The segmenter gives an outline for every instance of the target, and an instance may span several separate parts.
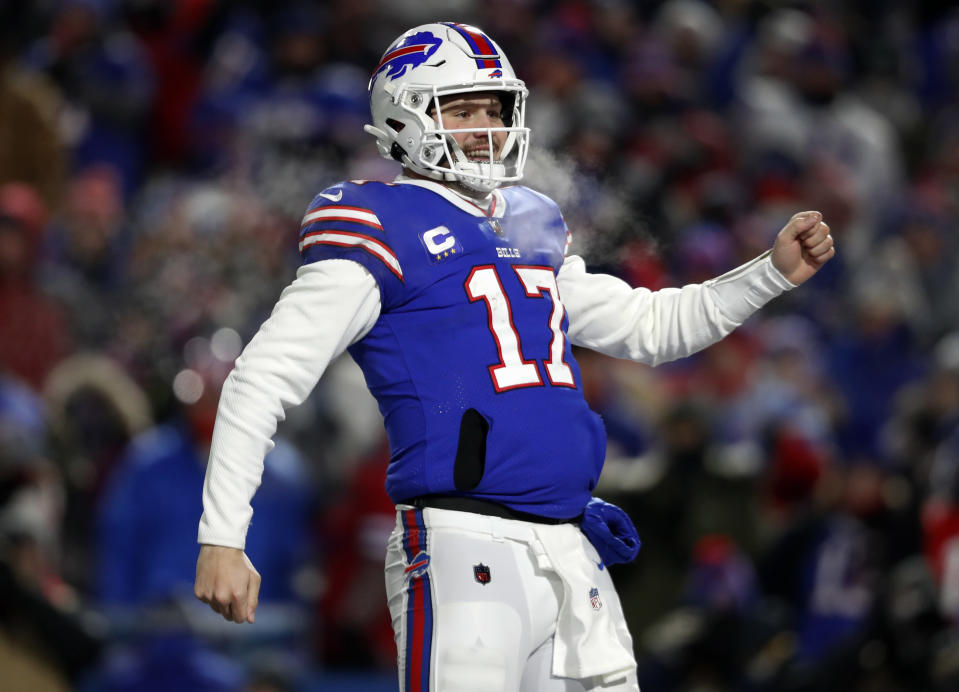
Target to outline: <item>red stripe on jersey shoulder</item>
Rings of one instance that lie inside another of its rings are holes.
[[[356,206],[344,205],[324,205],[309,208],[304,216],[301,225],[301,230],[315,223],[325,221],[341,221],[355,223],[370,227],[382,231],[384,230],[377,215],[370,209]]]
[[[354,207],[347,204],[320,204],[320,205],[307,209],[306,213],[311,214],[316,211],[322,211],[326,209],[340,209],[346,211],[360,211],[366,214],[371,214],[376,217],[376,213],[372,209],[368,209],[365,207]]]
[[[399,261],[392,249],[376,238],[366,234],[327,228],[328,229],[317,229],[306,233],[301,237],[299,246],[301,255],[308,248],[316,244],[357,249],[361,249],[377,258],[398,278],[402,281],[404,280]]]
[[[339,205],[323,204],[310,208],[307,212],[307,214],[317,211],[328,210],[342,210],[355,211],[367,213],[375,216],[375,212],[369,208],[347,205]]]

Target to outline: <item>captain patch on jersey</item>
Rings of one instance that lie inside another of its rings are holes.
[[[431,262],[436,263],[452,257],[463,256],[463,246],[446,226],[439,226],[430,229],[420,234],[420,239],[430,258]]]

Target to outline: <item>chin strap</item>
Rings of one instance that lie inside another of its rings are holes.
[[[430,179],[442,182],[457,183],[468,189],[474,190],[481,194],[487,195],[500,185],[492,181],[493,185],[483,184],[475,187],[465,182],[457,174],[427,169],[421,169],[413,163],[408,154],[396,141],[391,141],[386,132],[372,124],[365,124],[364,131],[375,137],[378,150],[385,157],[391,158],[406,167]],[[447,149],[458,165],[470,165],[471,163],[457,143],[450,135],[446,135],[447,141]],[[482,175],[473,175],[460,171],[463,177],[472,178],[485,182]],[[450,164],[455,168],[457,164]]]

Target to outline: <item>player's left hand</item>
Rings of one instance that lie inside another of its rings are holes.
[[[835,255],[835,247],[828,225],[822,221],[822,214],[817,211],[804,211],[794,215],[777,236],[772,251],[771,259],[775,267],[794,285],[800,285],[809,279],[827,262]]]

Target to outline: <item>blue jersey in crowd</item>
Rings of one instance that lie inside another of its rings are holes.
[[[383,414],[392,452],[386,489],[395,503],[428,494],[466,495],[504,504],[516,510],[560,519],[580,515],[600,474],[605,452],[605,432],[600,418],[588,408],[582,392],[580,374],[565,333],[568,321],[558,296],[556,277],[564,258],[568,233],[560,212],[552,200],[519,185],[496,191],[489,213],[430,180],[387,183],[357,181],[339,184],[318,195],[305,215],[299,240],[303,263],[335,258],[355,260],[369,270],[380,286],[381,314],[367,335],[348,349],[362,370]]]

